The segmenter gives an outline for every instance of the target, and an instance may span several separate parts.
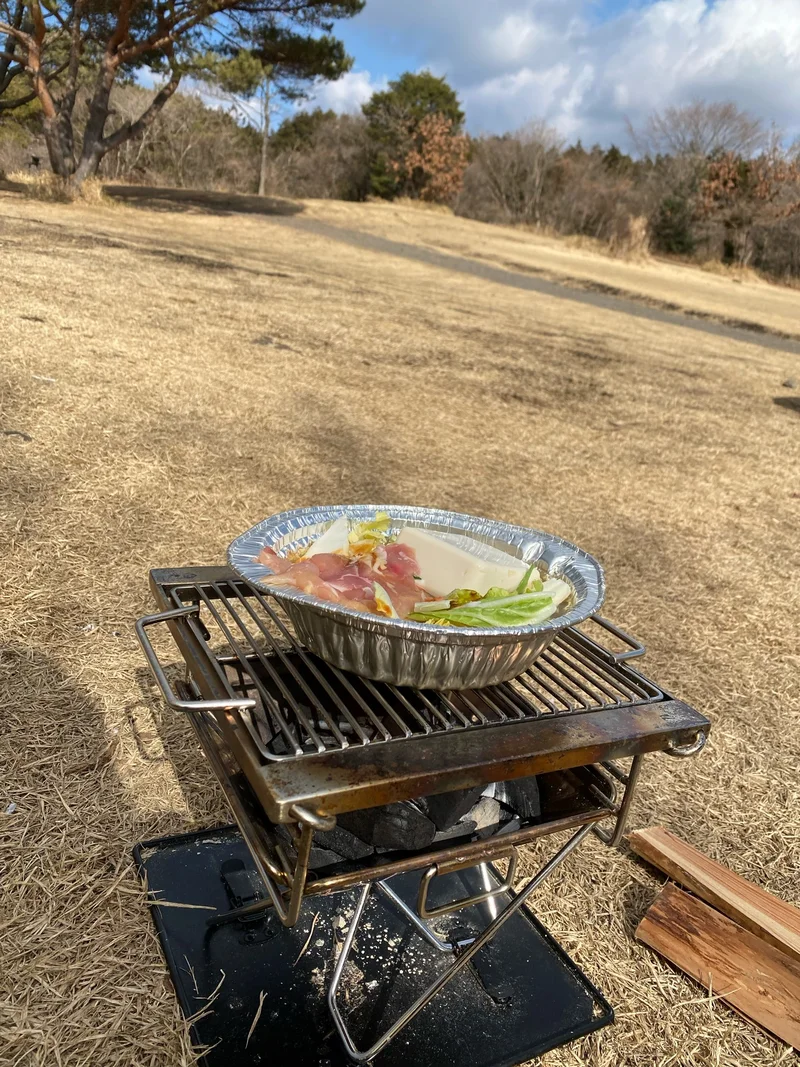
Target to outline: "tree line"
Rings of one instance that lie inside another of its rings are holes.
[[[592,237],[627,252],[643,251],[754,267],[778,279],[800,278],[800,144],[787,148],[776,130],[732,104],[696,102],[655,112],[639,128],[629,127],[632,155],[619,148],[568,144],[547,123],[534,120],[512,134],[466,137],[458,98],[444,81],[428,74],[405,74],[365,104],[360,116],[338,116],[330,111],[301,112],[283,122],[272,138],[270,188],[282,195],[352,199],[404,197],[447,204],[459,215],[494,223],[526,224],[560,234]]]
[[[0,169],[10,172],[38,161],[75,193],[88,178],[312,197],[411,199],[448,205],[458,214],[485,221],[531,225],[558,233],[584,235],[630,251],[642,250],[753,266],[779,278],[800,278],[800,150],[786,148],[777,132],[730,103],[696,103],[655,112],[640,128],[629,128],[631,151],[565,143],[555,130],[539,120],[504,135],[466,136],[461,102],[446,80],[425,72],[404,74],[371,97],[356,116],[315,109],[297,111],[273,130],[272,116],[277,101],[300,102],[319,81],[340,78],[353,64],[342,43],[332,35],[334,20],[357,15],[365,0],[99,0],[0,0]],[[141,87],[143,74],[159,85],[152,92]],[[217,96],[220,106],[208,106],[209,96]]]

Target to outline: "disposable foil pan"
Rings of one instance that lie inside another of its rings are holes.
[[[228,548],[228,562],[238,574],[282,603],[300,639],[314,654],[337,667],[371,679],[398,685],[439,690],[477,688],[512,679],[530,666],[549,645],[559,630],[583,620],[600,609],[605,593],[604,573],[596,560],[570,542],[540,531],[460,513],[419,507],[377,504],[310,507],[288,511],[269,517],[235,539]],[[573,588],[566,612],[540,624],[515,627],[485,628],[441,627],[354,610],[287,587],[271,587],[269,568],[255,561],[262,548],[268,546],[280,554],[309,544],[343,513],[356,522],[372,519],[379,510],[391,515],[393,533],[408,525],[435,531],[490,560],[499,549],[528,563],[540,562],[546,574],[564,579]]]

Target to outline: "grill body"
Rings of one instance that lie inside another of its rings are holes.
[[[618,764],[632,759],[635,779],[640,757],[649,752],[690,753],[704,743],[709,721],[683,702],[673,699],[631,666],[630,659],[644,649],[604,619],[600,631],[624,646],[616,653],[576,628],[563,630],[534,666],[510,682],[488,688],[447,693],[400,688],[357,677],[323,663],[305,650],[278,603],[224,567],[152,571],[150,585],[161,614],[139,621],[139,631],[168,700],[175,709],[188,714],[276,902],[294,916],[303,896],[423,867],[482,862],[546,834],[617,818],[627,810],[632,773]],[[329,830],[343,813],[496,782],[550,774],[562,774],[573,802],[501,837],[430,846],[407,855],[386,854],[306,877],[314,835]],[[171,684],[157,661],[144,631],[161,620],[167,623],[186,664],[186,678]],[[283,826],[290,833],[290,845],[276,832]],[[627,790],[621,802],[616,795],[619,786]]]
[[[628,662],[645,649],[608,621],[595,616],[603,642],[572,626],[558,632],[533,666],[498,686],[446,692],[392,686],[339,670],[310,654],[278,602],[225,567],[151,571],[150,586],[160,613],[139,620],[136,630],[166,703],[189,718],[211,768],[224,791],[266,893],[207,920],[210,926],[251,919],[271,907],[285,927],[296,925],[304,898],[362,886],[328,989],[326,1002],[349,1059],[357,1063],[370,1063],[469,962],[592,831],[612,846],[620,840],[646,753],[662,751],[678,757],[692,755],[704,745],[711,724],[701,714],[658,688]],[[452,954],[452,962],[368,1049],[357,1048],[336,995],[373,885],[429,945]],[[540,802],[514,820],[486,831],[456,827],[455,835],[429,837],[421,847],[363,848],[347,856],[324,847],[353,815],[391,804],[419,809],[421,799],[460,790],[486,796],[485,786],[516,783],[517,795],[534,778]],[[518,846],[564,831],[572,835],[517,894],[512,893]],[[481,933],[462,942],[443,941],[429,919],[485,904],[492,919]],[[443,905],[430,905],[427,894],[439,876],[478,867],[484,891]],[[165,622],[184,659],[185,670],[176,674],[163,667],[148,632]],[[388,880],[421,870],[416,910],[398,896]],[[488,861],[509,860],[504,883],[486,878]],[[608,638],[623,646],[617,652],[606,646]]]

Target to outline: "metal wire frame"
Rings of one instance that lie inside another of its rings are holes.
[[[336,821],[298,807],[294,813],[296,822],[286,825],[292,834],[295,859],[291,858],[255,799],[246,780],[232,761],[214,714],[206,712],[188,716],[213,771],[220,784],[268,894],[266,898],[208,919],[208,925],[214,927],[274,907],[281,923],[287,926],[295,925],[305,897],[342,890],[369,881],[378,882],[408,871],[423,869],[425,887],[437,875],[457,867],[477,865],[508,856],[520,845],[554,833],[584,825],[593,826],[603,820],[619,815],[620,807],[616,799],[617,787],[614,780],[596,775],[593,783],[590,768],[579,769],[588,778],[580,783],[596,803],[596,808],[578,811],[485,839],[452,845],[445,844],[396,858],[388,856],[386,860],[328,875],[318,875],[308,869],[315,831],[331,829]],[[179,684],[188,702],[196,690],[192,681]]]
[[[388,857],[384,862],[329,875],[319,875],[309,871],[309,859],[315,831],[331,829],[336,821],[299,808],[293,813],[297,822],[286,824],[293,838],[294,861],[268,822],[240,771],[231,763],[220,728],[211,712],[189,716],[203,749],[222,788],[269,895],[266,899],[209,919],[212,926],[251,915],[274,906],[282,924],[290,926],[296,923],[304,897],[341,890],[369,881],[381,883],[395,875],[422,868],[421,899],[417,907],[422,918],[434,916],[435,911],[426,911],[426,891],[433,878],[457,866],[478,865],[507,856],[520,845],[561,830],[574,829],[585,821],[608,846],[615,847],[622,839],[640,777],[643,755],[633,756],[626,771],[618,760],[575,769],[581,776],[581,785],[597,805],[596,810],[559,818],[482,840],[425,850],[397,859]],[[698,743],[684,748],[672,748],[672,756],[693,755]],[[187,700],[191,700],[194,686],[191,682],[182,683]],[[601,822],[613,818],[613,826],[607,829]]]
[[[444,850],[432,864],[428,855],[345,875],[308,883],[308,863],[315,825],[299,820],[297,832],[297,861],[292,871],[284,853],[278,853],[279,866],[266,855],[267,836],[259,819],[254,820],[225,760],[224,744],[212,713],[190,716],[214,771],[223,786],[237,822],[269,894],[268,898],[208,920],[211,927],[234,919],[248,917],[273,905],[282,924],[289,926],[295,923],[305,894],[331,891],[364,882],[327,994],[328,1008],[349,1057],[356,1063],[367,1063],[379,1054],[494,936],[511,916],[526,903],[534,891],[581,842],[593,828],[609,845],[617,842],[622,835],[639,775],[642,757],[634,757],[627,773],[614,761],[586,768],[590,778],[588,788],[609,815],[616,815],[614,831],[607,833],[593,820],[578,828],[568,840],[478,936],[449,942],[436,934],[425,919],[447,915],[473,904],[496,901],[498,897],[512,889],[516,867],[516,834],[473,843],[474,858],[470,856],[470,846]],[[367,1050],[358,1049],[337,1004],[337,993],[372,886],[382,893],[431,946],[454,957],[453,962]],[[493,888],[485,881],[486,891],[436,908],[427,907],[427,892],[434,876],[476,865],[485,873],[487,859],[509,858],[509,868],[503,883]],[[393,875],[424,866],[416,912],[395,893],[388,881]],[[554,833],[560,828],[555,822],[543,832]],[[624,784],[622,801],[617,801],[618,789]],[[290,883],[284,888],[276,884],[281,881]]]
[[[599,622],[630,646],[624,653],[612,653],[578,630],[564,632],[531,671],[504,686],[462,694],[404,692],[343,674],[319,663],[295,642],[289,628],[263,598],[244,583],[223,579],[173,588],[174,612],[141,620],[137,632],[167,616],[180,617],[200,641],[229,698],[203,701],[193,682],[176,698],[154,653],[148,657],[170,705],[187,712],[226,796],[269,897],[211,919],[212,926],[274,907],[283,925],[295,924],[305,896],[364,885],[329,992],[329,1007],[350,1058],[363,1063],[377,1055],[492,937],[549,874],[593,828],[609,845],[620,841],[641,771],[641,755],[634,757],[627,772],[615,761],[583,768],[584,784],[598,808],[485,840],[420,853],[323,877],[308,870],[315,831],[329,829],[336,821],[295,805],[290,811],[293,851],[280,842],[228,748],[218,718],[221,709],[240,718],[251,734],[266,722],[270,737],[260,736],[260,752],[277,741],[284,749],[263,758],[290,758],[347,747],[453,730],[476,729],[501,723],[655,702],[664,696],[657,688],[622,662],[643,649],[603,619]],[[456,956],[455,961],[368,1051],[357,1050],[336,1005],[336,991],[372,886],[383,893],[429,943]],[[575,834],[477,938],[449,944],[428,927],[424,915],[445,914],[485,899],[494,910],[496,898],[511,885],[513,868],[502,886],[493,888],[485,878],[486,892],[430,911],[422,888],[417,913],[402,901],[387,882],[393,875],[422,868],[425,890],[437,874],[473,865],[481,868],[528,840],[569,829]],[[706,741],[703,731],[688,745],[669,744],[665,750],[675,756],[691,756]],[[215,654],[208,619],[227,650]],[[615,825],[609,832],[598,821],[613,818]],[[268,610],[267,623],[258,614],[263,602]]]
[[[337,1029],[349,1056],[355,1063],[367,1063],[376,1057],[472,959],[485,945],[493,939],[503,925],[524,905],[536,889],[578,846],[591,830],[589,825],[578,830],[529,881],[526,885],[474,940],[462,947],[449,967],[439,975],[402,1015],[367,1050],[358,1050],[338,1006],[337,994],[342,975],[350,954],[367,901],[372,889],[372,883],[365,883],[358,901],[341,952],[337,961],[327,995],[328,1006]],[[404,915],[410,909],[403,908]],[[397,899],[393,893],[391,899]]]
[[[202,645],[231,703],[231,711],[242,723],[265,761],[292,759],[355,745],[395,742],[409,737],[449,731],[472,730],[514,722],[652,703],[663,698],[662,691],[624,661],[644,651],[641,645],[602,618],[594,620],[630,646],[623,652],[615,654],[576,628],[563,631],[531,668],[512,681],[480,690],[445,693],[400,688],[350,675],[315,658],[294,638],[289,620],[277,603],[244,581],[234,579],[191,583],[171,588],[170,595],[176,609],[187,611],[186,622]]]

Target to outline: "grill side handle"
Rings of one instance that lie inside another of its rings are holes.
[[[645,645],[606,618],[596,613],[589,617],[596,624],[628,646],[624,651],[616,652],[599,645],[603,652],[616,664],[645,654],[646,650]]]
[[[252,709],[257,705],[254,698],[203,699],[187,701],[180,698],[174,693],[146,631],[149,626],[182,618],[199,612],[199,605],[191,604],[138,619],[135,624],[136,635],[147,659],[153,675],[165,701],[173,710],[183,713],[191,713],[208,711],[241,710]]]

